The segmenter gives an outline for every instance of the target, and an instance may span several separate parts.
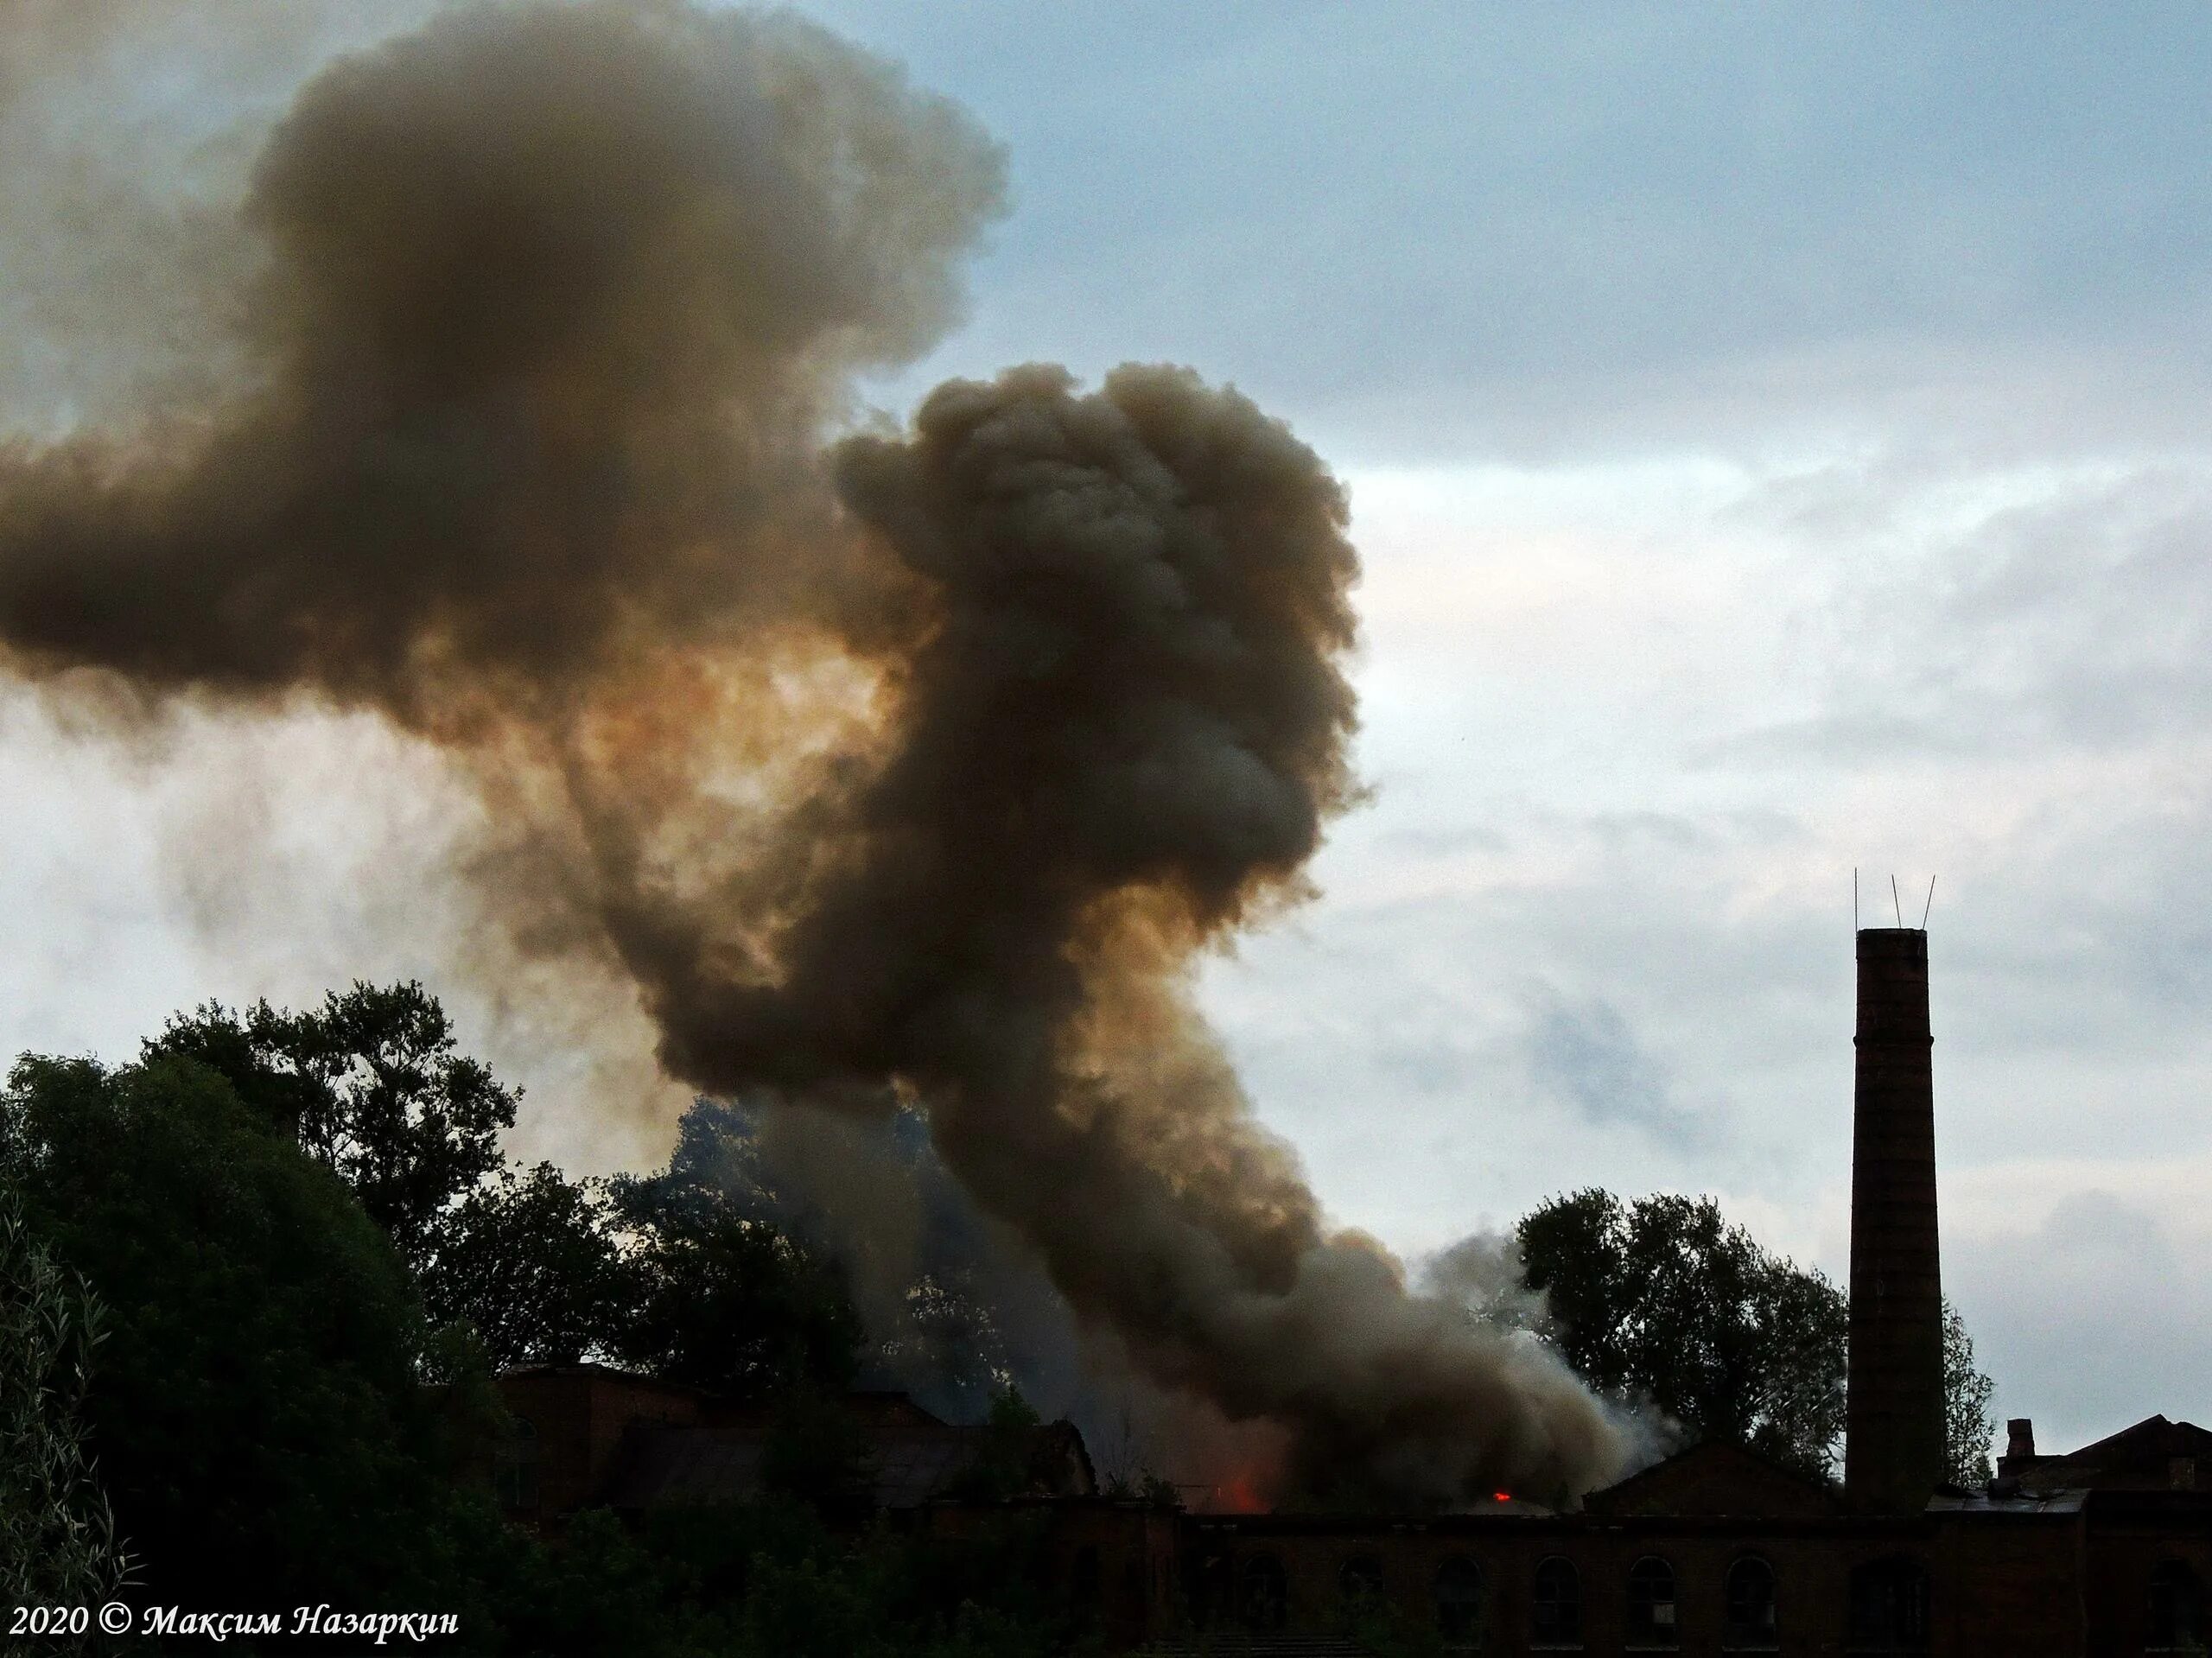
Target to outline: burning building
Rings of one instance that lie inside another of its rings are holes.
[[[2111,1658],[2206,1651],[2205,1585],[2212,1580],[2212,1431],[2158,1416],[2068,1456],[2038,1455],[2028,1420],[2014,1420],[1996,1478],[1977,1491],[1943,1483],[1943,1413],[1927,937],[1919,929],[1860,931],[1854,1127],[1849,1417],[1841,1486],[1815,1483],[1726,1442],[1705,1442],[1556,1509],[1498,1494],[1445,1512],[1174,1513],[1099,1496],[1065,1424],[1044,1431],[1025,1503],[1049,1515],[1070,1594],[1095,1603],[1118,1645],[1311,1654],[1375,1616],[1420,1626],[1454,1651],[1994,1655]],[[713,1477],[673,1471],[671,1458],[717,1456],[712,1432],[672,1431],[658,1391],[651,1410],[623,1402],[639,1384],[538,1373],[505,1382],[514,1407],[573,1415],[572,1403],[604,1394],[596,1428],[563,1428],[597,1474],[545,1463],[539,1489],[629,1506]],[[911,1522],[960,1530],[987,1511],[915,1477],[906,1457],[881,1499]],[[863,1412],[894,1443],[928,1439],[952,1471],[962,1432],[872,1400]]]
[[[1841,1497],[1704,1446],[1629,1480],[1620,1423],[1555,1357],[1417,1291],[1380,1242],[1331,1224],[1290,1148],[1261,1124],[1192,993],[1197,962],[1302,896],[1325,826],[1351,803],[1356,556],[1343,485],[1283,422],[1184,367],[1127,364],[1090,390],[1051,364],[938,386],[904,425],[861,418],[864,376],[919,361],[961,313],[960,259],[1004,202],[1004,157],[971,118],[887,62],[795,17],[655,0],[438,7],[423,27],[335,59],[301,86],[226,195],[194,202],[148,410],[61,395],[0,447],[0,667],[98,730],[153,728],[178,708],[241,719],[301,709],[372,717],[423,749],[483,807],[452,848],[471,924],[464,972],[607,991],[669,1084],[845,1122],[918,1112],[946,1170],[1135,1382],[1278,1445],[1255,1496],[1296,1492],[1312,1513],[1173,1519],[1104,1503],[1043,1442],[1041,1490],[1117,1638],[1322,1625],[1347,1603],[1411,1609],[1461,1646],[1834,1645],[2074,1652],[2181,1629],[2207,1572],[2201,1491],[2077,1489],[2038,1461],[2009,1495],[1935,1490],[1931,1312],[1939,1294],[1922,935],[1864,934],[1850,1456]],[[747,1431],[710,1402],[572,1375],[510,1382],[517,1408],[588,1423],[538,1440],[539,1502],[610,1502],[692,1489],[710,1450],[741,1493]],[[880,1410],[915,1467],[958,1462],[958,1430]],[[82,298],[86,340],[133,322],[130,285]],[[76,27],[130,9],[54,7]],[[70,339],[24,360],[71,362]]]

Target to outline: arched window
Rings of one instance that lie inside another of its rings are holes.
[[[2196,1572],[2184,1562],[2171,1559],[2155,1566],[2149,1579],[2146,1651],[2156,1653],[2203,1654],[2207,1648],[2202,1593]]]
[[[1573,1564],[1563,1557],[1553,1556],[1540,1561],[1535,1572],[1531,1608],[1532,1645],[1539,1648],[1576,1649],[1583,1645],[1579,1577]]]
[[[1373,1610],[1381,1605],[1383,1590],[1382,1570],[1380,1560],[1373,1555],[1357,1555],[1346,1560],[1340,1567],[1338,1576],[1339,1594],[1347,1610],[1356,1611]]]
[[[1670,1564],[1657,1556],[1646,1556],[1637,1560],[1631,1568],[1627,1581],[1626,1644],[1631,1650],[1672,1650],[1679,1648],[1675,1575]]]
[[[1439,1632],[1446,1646],[1470,1648],[1482,1645],[1484,1622],[1484,1585],[1480,1570],[1472,1560],[1464,1556],[1450,1556],[1440,1564],[1435,1575],[1433,1589]]]
[[[1233,1563],[1225,1553],[1216,1551],[1202,1555],[1187,1576],[1193,1627],[1202,1631],[1218,1624],[1233,1623],[1238,1610]]]
[[[538,1442],[534,1425],[526,1418],[516,1414],[494,1450],[493,1478],[495,1494],[500,1505],[512,1511],[534,1512],[538,1505]]]
[[[1250,1630],[1262,1632],[1282,1629],[1287,1617],[1287,1579],[1281,1561],[1271,1553],[1255,1555],[1244,1567],[1242,1609],[1244,1625]]]
[[[1856,1654],[1925,1653],[1929,1645],[1929,1579],[1917,1560],[1898,1557],[1860,1565],[1851,1572],[1848,1629],[1850,1650]]]
[[[1726,1616],[1722,1643],[1724,1650],[1750,1652],[1778,1650],[1776,1584],[1773,1569],[1765,1560],[1747,1555],[1733,1562],[1726,1577]]]

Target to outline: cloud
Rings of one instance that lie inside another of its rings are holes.
[[[1834,569],[1834,584],[1800,610],[1790,625],[1817,649],[1817,710],[1801,719],[1762,723],[1704,747],[1700,763],[1885,765],[1904,759],[2046,756],[2067,750],[2095,752],[2192,735],[2212,713],[2212,453],[2134,461],[2124,457],[1899,475],[1886,463],[1821,478],[1813,496],[1794,478],[1754,490],[1731,513],[1746,522],[1763,518]]]
[[[1547,984],[1533,990],[1523,1051],[1537,1090],[1571,1107],[1592,1123],[1630,1125],[1658,1138],[1681,1142],[1701,1140],[1707,1132],[1702,1121],[1677,1102],[1669,1071],[1645,1047],[1618,1007],[1600,996],[1570,999]]]
[[[2153,1413],[2212,1422],[2212,1236],[2184,1233],[2147,1205],[2102,1188],[2068,1191],[2036,1223],[1946,1239],[1946,1279],[1977,1340],[1978,1357],[1998,1382],[1997,1407],[2003,1416],[2030,1416],[2037,1424],[2039,1446],[2048,1451],[2073,1449]]]
[[[1337,453],[1580,454],[1643,447],[1657,434],[1770,437],[1777,416],[1830,430],[1876,403],[1896,414],[1935,401],[1986,429],[2037,424],[2067,441],[2075,415],[2006,391],[2031,373],[2089,395],[2110,418],[2186,431],[2206,383],[2201,356],[2173,346],[2205,338],[2202,279],[2212,183],[2197,137],[2198,77],[2212,26],[2195,8],[2157,7],[2117,31],[2085,11],[2029,27],[1968,7],[1885,8],[1869,16],[1640,4],[1569,15],[1485,5],[1438,10],[1387,1],[1352,10],[1305,4],[1203,16],[1150,9],[1106,30],[1086,10],[976,6],[920,35],[894,12],[848,3],[837,14],[972,102],[1014,145],[1025,208],[988,270],[996,300],[949,363],[1050,351],[1093,372],[1126,348],[1192,361],[1302,411]],[[1296,278],[1243,281],[1262,266]]]

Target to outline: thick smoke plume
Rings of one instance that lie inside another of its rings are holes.
[[[1243,398],[1174,368],[1124,367],[1088,394],[1051,366],[939,388],[907,430],[836,441],[856,371],[912,359],[957,315],[956,260],[1001,205],[1001,160],[968,118],[881,63],[798,22],[641,3],[463,10],[321,73],[268,137],[238,216],[251,287],[208,308],[243,320],[220,395],[147,427],[19,441],[0,458],[0,648],[14,671],[121,718],[175,701],[371,708],[464,759],[499,824],[473,873],[528,949],[617,963],[639,988],[670,1075],[705,1091],[879,1115],[902,1101],[925,1111],[938,1153],[981,1208],[1026,1239],[1081,1320],[1107,1329],[1150,1380],[1284,1434],[1287,1490],[1391,1500],[1584,1490],[1616,1465],[1619,1440],[1593,1401],[1541,1351],[1407,1288],[1400,1265],[1369,1239],[1331,1231],[1287,1150],[1262,1130],[1189,995],[1193,957],[1297,897],[1325,820],[1349,802],[1352,553],[1344,493],[1311,451]]]

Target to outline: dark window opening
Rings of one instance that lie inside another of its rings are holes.
[[[2146,1652],[2200,1655],[2207,1651],[2202,1591],[2195,1572],[2183,1560],[2166,1560],[2157,1566],[2149,1577]]]
[[[1478,1648],[1483,1644],[1484,1619],[1484,1585],[1480,1570],[1473,1561],[1461,1555],[1445,1559],[1436,1572],[1434,1591],[1438,1630],[1446,1646],[1465,1648]]]
[[[537,1437],[533,1425],[526,1419],[517,1415],[494,1450],[493,1480],[496,1498],[502,1507],[512,1511],[535,1512],[539,1503]]]
[[[1848,1649],[1855,1654],[1923,1653],[1929,1649],[1929,1581],[1925,1571],[1916,1561],[1902,1558],[1872,1562],[1853,1569],[1850,1580]]]
[[[1243,1617],[1246,1629],[1257,1632],[1280,1630],[1284,1627],[1287,1616],[1287,1579],[1281,1561],[1270,1553],[1255,1555],[1246,1566],[1243,1576]]]
[[[1767,1561],[1757,1557],[1745,1557],[1732,1563],[1726,1579],[1726,1617],[1722,1643],[1724,1650],[1751,1652],[1778,1650],[1776,1582],[1773,1570]]]
[[[1192,1624],[1201,1632],[1219,1623],[1232,1622],[1236,1611],[1236,1585],[1232,1563],[1225,1553],[1205,1553],[1188,1574]]]
[[[1571,1561],[1554,1555],[1541,1561],[1535,1570],[1531,1609],[1532,1646],[1543,1649],[1578,1649],[1583,1645],[1579,1577]]]
[[[1370,1555],[1359,1555],[1345,1560],[1338,1571],[1339,1594],[1347,1609],[1355,1611],[1370,1611],[1381,1606],[1383,1590],[1382,1568],[1379,1559]]]
[[[1675,1575],[1669,1563],[1657,1557],[1648,1556],[1637,1560],[1630,1571],[1627,1586],[1626,1643],[1630,1649],[1666,1651],[1679,1649]]]

